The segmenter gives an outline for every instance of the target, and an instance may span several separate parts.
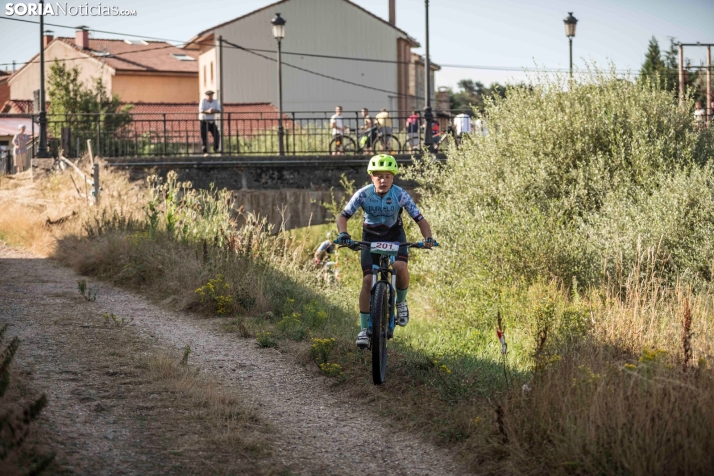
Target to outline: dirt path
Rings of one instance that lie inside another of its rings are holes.
[[[103,284],[97,285],[97,302],[85,302],[76,291],[78,276],[50,260],[34,259],[0,245],[0,321],[11,322],[10,334],[19,335],[23,341],[17,362],[35,367],[35,384],[50,396],[50,404],[44,418],[60,442],[62,453],[77,474],[205,474],[220,470],[220,474],[254,474],[288,467],[291,474],[365,474],[432,475],[463,474],[446,453],[406,433],[395,431],[368,406],[349,401],[329,390],[326,380],[314,376],[274,349],[258,349],[253,339],[243,339],[219,331],[219,320],[200,320],[187,315],[161,310],[143,297]],[[125,354],[160,349],[178,355],[187,344],[192,348],[189,361],[227,394],[236,395],[249,408],[256,408],[261,428],[259,435],[273,448],[269,466],[264,460],[211,453],[210,442],[195,435],[201,433],[201,426],[171,410],[170,401],[154,404],[140,400],[163,394],[149,388],[154,383],[135,369],[116,369]],[[112,330],[100,327],[103,312],[134,319],[130,326]],[[118,339],[124,341],[112,358],[106,350],[118,345]],[[131,402],[125,396],[130,385],[137,389]],[[133,384],[111,382],[119,375]]]

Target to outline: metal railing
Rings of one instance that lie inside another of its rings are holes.
[[[79,157],[87,152],[87,140],[91,138],[94,153],[107,158],[133,157],[199,156],[204,155],[200,121],[194,113],[119,113],[115,114],[78,114],[48,115],[48,147],[54,157],[61,151],[65,157]],[[390,113],[389,119],[378,119],[372,114],[373,128],[367,127],[360,112],[342,112],[342,134],[330,127],[332,112],[293,112],[283,114],[284,142],[285,155],[363,155],[382,152],[397,154],[420,153],[424,146],[424,118],[419,116]],[[207,131],[206,144],[209,152],[229,156],[259,155],[278,156],[278,112],[226,112],[216,116],[215,123],[219,137],[219,149],[213,152],[213,135]],[[434,140],[439,141],[446,131],[450,119],[443,117],[436,117],[439,133]],[[34,136],[39,131],[33,116],[33,130],[27,132]],[[37,150],[33,146],[33,157]]]

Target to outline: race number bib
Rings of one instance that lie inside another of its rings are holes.
[[[388,255],[393,256],[397,256],[399,248],[399,243],[389,242],[372,242],[371,245],[371,253]]]

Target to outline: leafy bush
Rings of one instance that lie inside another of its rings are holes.
[[[488,279],[504,282],[556,277],[568,283],[575,277],[584,286],[618,278],[623,269],[630,269],[642,253],[649,249],[672,275],[688,273],[694,277],[709,279],[714,246],[709,238],[714,230],[714,175],[708,161],[714,157],[711,133],[697,131],[688,110],[679,108],[671,93],[657,89],[652,83],[634,83],[596,72],[582,82],[545,81],[531,89],[513,88],[506,97],[493,99],[488,110],[490,136],[478,136],[458,150],[450,150],[448,168],[433,163],[416,176],[423,183],[422,207],[447,247],[434,255],[440,261],[456,263],[465,259],[476,266],[469,266],[460,282]]]

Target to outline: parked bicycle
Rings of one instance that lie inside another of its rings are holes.
[[[392,155],[401,153],[402,149],[400,141],[393,134],[384,134],[379,126],[377,124],[363,133],[357,133],[357,141],[350,136],[348,130],[346,134],[335,136],[329,144],[329,150],[330,154],[339,153],[346,155],[381,154],[388,154]],[[370,148],[375,152],[369,152]]]
[[[372,286],[370,304],[370,318],[367,333],[369,340],[369,349],[372,355],[372,369],[373,383],[378,386],[386,381],[387,352],[387,341],[393,337],[395,325],[396,275],[391,267],[400,247],[405,246],[412,248],[424,248],[424,242],[377,242],[353,241],[347,247],[355,251],[361,250],[363,246],[370,248],[371,253],[380,255],[379,265],[372,265]],[[435,241],[433,246],[440,246]]]

